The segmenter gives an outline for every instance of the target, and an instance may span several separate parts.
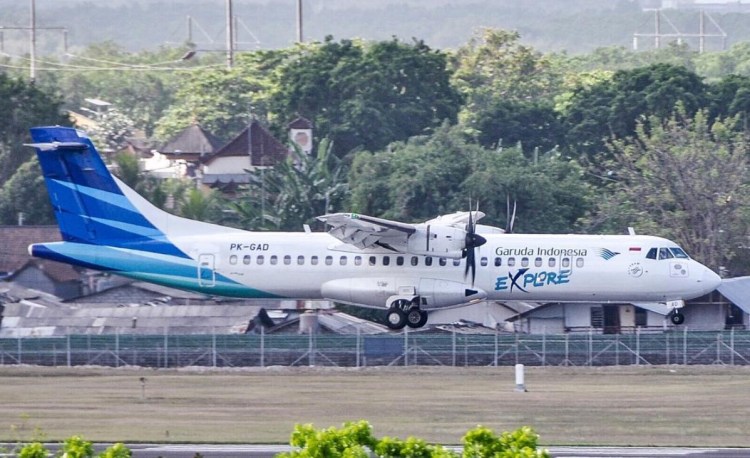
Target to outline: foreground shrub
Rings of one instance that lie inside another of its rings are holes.
[[[290,441],[291,445],[299,449],[291,452],[279,454],[279,458],[367,458],[373,456],[384,458],[459,458],[458,454],[439,445],[427,444],[424,440],[412,437],[405,440],[387,437],[379,440],[373,436],[371,426],[367,421],[361,420],[357,422],[347,422],[339,429],[332,427],[316,431],[312,424],[296,425]],[[479,426],[467,432],[463,439],[463,458],[549,458],[548,451],[537,449],[538,435],[529,427],[524,427],[512,432],[505,432],[498,436],[489,428]]]
[[[61,458],[92,458],[94,455],[94,450],[92,442],[86,441],[80,436],[74,436],[64,441],[57,456]],[[41,442],[33,442],[22,447],[18,454],[18,458],[46,458],[51,454]],[[105,451],[98,455],[99,458],[131,458],[132,452],[123,443],[116,443],[109,447]]]

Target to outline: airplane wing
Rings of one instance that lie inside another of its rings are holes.
[[[373,248],[377,246],[397,251],[403,251],[407,245],[408,238],[417,231],[417,227],[413,225],[354,213],[335,213],[317,217],[317,219],[331,226],[328,233],[345,243],[349,244],[361,249]]]

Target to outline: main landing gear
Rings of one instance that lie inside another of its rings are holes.
[[[683,314],[676,310],[674,310],[670,315],[670,319],[673,324],[675,325],[679,325],[683,324],[685,320],[685,316]]]
[[[407,326],[411,328],[420,328],[424,326],[428,319],[428,313],[419,309],[419,299],[418,297],[410,301],[403,299],[399,299],[392,302],[386,314],[386,323],[389,328],[395,330],[399,330]]]

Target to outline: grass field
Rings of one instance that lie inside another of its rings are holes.
[[[0,441],[32,440],[40,431],[46,439],[56,441],[79,433],[89,440],[201,442],[286,443],[295,423],[313,423],[316,427],[338,426],[346,420],[368,419],[377,436],[420,437],[430,442],[458,443],[465,432],[480,423],[501,432],[530,424],[541,436],[541,444],[738,446],[749,447],[750,367],[686,366],[574,368],[526,367],[526,393],[515,392],[514,367],[456,368],[418,367],[351,369],[313,368],[274,368],[220,371],[75,368],[0,367]],[[140,378],[146,378],[144,391]]]

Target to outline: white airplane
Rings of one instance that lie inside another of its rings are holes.
[[[30,245],[31,255],[205,294],[247,298],[323,299],[386,310],[386,322],[391,329],[418,328],[427,323],[428,311],[485,300],[499,301],[628,302],[657,302],[669,305],[671,321],[679,325],[685,318],[680,312],[685,300],[712,292],[720,283],[720,276],[690,257],[674,242],[653,236],[557,235],[506,234],[501,229],[475,224],[484,214],[478,211],[459,212],[414,225],[351,213],[328,214],[318,218],[332,227],[328,232],[252,232],[181,218],[156,208],[110,173],[85,132],[60,126],[31,128],[32,146],[36,149],[63,241]]]

